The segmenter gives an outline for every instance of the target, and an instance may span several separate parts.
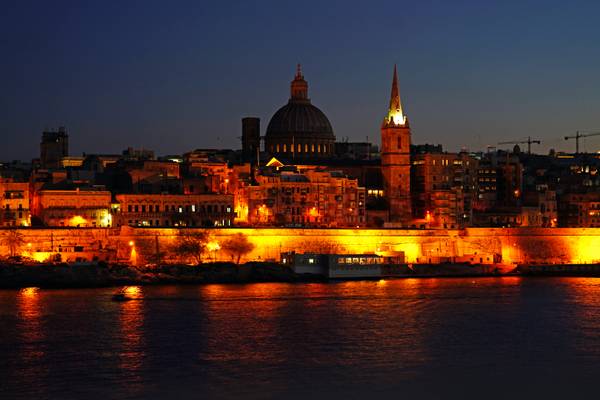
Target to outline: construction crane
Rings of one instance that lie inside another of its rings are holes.
[[[498,143],[499,145],[504,144],[527,144],[528,146],[528,154],[531,154],[531,144],[541,144],[541,140],[535,140],[528,136],[527,140],[517,141],[512,141],[500,142]]]
[[[575,139],[576,141],[576,154],[579,154],[579,139],[592,136],[596,136],[600,135],[600,132],[593,132],[581,133],[586,131],[576,131],[576,134],[571,136],[565,136],[564,139],[566,140]]]

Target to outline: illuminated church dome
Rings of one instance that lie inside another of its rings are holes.
[[[303,76],[299,65],[294,79],[291,83],[291,96],[287,104],[279,109],[273,116],[268,125],[265,138],[266,151],[273,155],[288,158],[305,158],[328,157],[332,155],[334,151],[335,137],[330,122],[323,112],[312,104],[308,96],[308,85]]]

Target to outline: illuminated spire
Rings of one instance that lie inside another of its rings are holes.
[[[406,122],[406,118],[403,112],[399,93],[397,72],[396,65],[394,65],[394,69],[392,86],[391,93],[390,104],[389,108],[388,115],[385,122],[389,124],[396,125],[405,125]]]

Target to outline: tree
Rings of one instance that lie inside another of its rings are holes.
[[[206,250],[206,246],[209,238],[207,232],[196,232],[190,233],[186,232],[182,232],[178,238],[172,250],[179,255],[187,259],[192,259],[197,264],[202,264],[202,257]]]
[[[11,228],[4,232],[2,238],[2,244],[8,248],[9,256],[12,257],[16,256],[18,252],[23,245],[24,241],[22,233],[15,229]]]
[[[168,254],[164,251],[159,244],[158,236],[156,236],[152,239],[144,239],[136,241],[135,245],[139,253],[142,257],[144,261],[150,263],[159,265],[164,263],[165,256]]]
[[[221,244],[221,250],[228,254],[231,258],[236,260],[236,264],[239,264],[241,258],[255,249],[255,245],[248,240],[247,236],[242,233],[236,233],[230,237]]]

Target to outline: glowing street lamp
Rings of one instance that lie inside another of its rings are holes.
[[[130,257],[130,261],[133,266],[137,265],[137,252],[136,250],[134,241],[130,241],[129,243],[130,249],[131,247]]]
[[[216,261],[216,255],[217,251],[221,249],[220,245],[218,242],[214,241],[207,243],[206,247],[208,251],[213,253],[213,261]]]

